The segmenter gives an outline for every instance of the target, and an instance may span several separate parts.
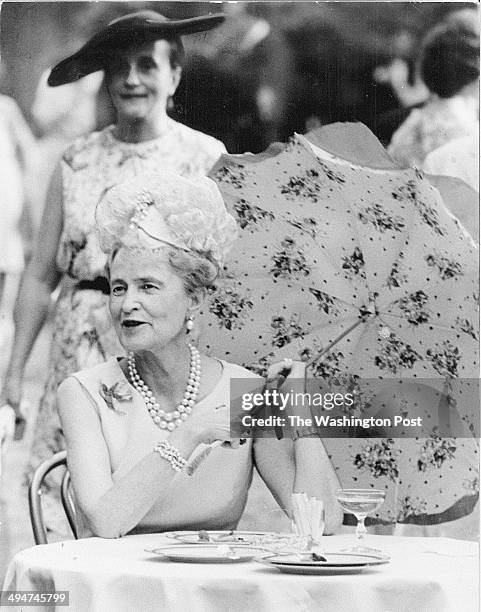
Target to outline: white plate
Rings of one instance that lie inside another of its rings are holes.
[[[205,544],[196,544],[192,545],[176,544],[148,549],[146,551],[160,556],[170,561],[178,562],[197,563],[235,563],[251,561],[256,556],[266,552],[261,549],[244,545],[207,543]]]
[[[199,531],[176,531],[163,533],[163,535],[186,544],[208,544],[212,543],[217,544],[229,544],[233,543],[237,545],[258,545],[263,537],[270,539],[283,536],[273,533],[249,531],[231,531],[209,530],[201,530]],[[207,541],[201,538],[201,534],[207,534],[209,538]]]
[[[322,553],[328,561],[313,561],[309,553],[299,553],[301,554],[277,555],[271,555],[262,559],[258,559],[258,561],[271,567],[275,567],[284,573],[314,575],[325,574],[346,574],[359,573],[367,568],[388,563],[389,558],[380,558],[375,556],[345,553]]]

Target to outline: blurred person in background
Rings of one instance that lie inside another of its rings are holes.
[[[475,131],[470,135],[455,139],[436,149],[427,155],[423,165],[423,170],[429,174],[429,180],[437,187],[436,182],[447,177],[454,177],[464,182],[470,189],[462,190],[462,185],[456,184],[457,191],[463,194],[459,200],[458,206],[452,207],[453,200],[449,200],[450,211],[455,215],[477,243],[479,243],[479,219],[480,211],[479,193],[480,189],[479,180],[479,167],[480,163],[479,150],[479,132]]]
[[[16,102],[11,97],[0,95],[0,183],[1,187],[0,204],[0,347],[5,348],[13,328],[13,312],[14,301],[24,264],[24,259],[30,248],[30,243],[33,238],[35,213],[32,209],[32,172],[36,149],[35,139]]]
[[[24,275],[15,308],[15,340],[1,399],[15,409],[19,421],[24,368],[34,342],[45,320],[52,291],[60,284],[60,294],[56,304],[53,339],[46,386],[40,406],[31,459],[32,467],[64,445],[56,409],[56,391],[59,383],[70,373],[95,365],[121,350],[106,307],[109,289],[104,273],[106,258],[100,249],[95,230],[94,209],[103,193],[114,184],[150,171],[166,170],[190,177],[204,176],[226,148],[220,141],[180,124],[168,117],[167,110],[181,77],[184,53],[180,35],[211,29],[223,21],[222,14],[170,21],[154,11],[138,11],[115,20],[95,35],[78,51],[61,62],[52,71],[48,81],[51,87],[70,83],[99,70],[104,70],[107,87],[118,119],[115,124],[76,140],[66,151],[52,175],[36,251]]]
[[[13,308],[26,256],[28,255],[35,230],[35,212],[32,208],[33,202],[33,170],[36,153],[36,141],[17,103],[8,96],[0,95],[0,183],[1,187],[0,204],[0,348],[2,355],[8,353],[13,334]],[[0,406],[0,476],[2,469],[2,461],[5,450],[4,442],[13,437],[15,417],[12,408],[1,401]],[[2,69],[0,64],[0,78]],[[0,366],[3,370],[4,362]]]
[[[290,71],[287,47],[276,32],[272,32],[269,21],[255,15],[252,3],[231,3],[222,8],[227,20],[204,41],[196,40],[192,52],[188,54],[184,77],[176,94],[176,106],[180,119],[222,139],[231,153],[258,152],[263,150],[278,137],[277,128],[285,107],[278,97],[286,86]],[[207,113],[200,112],[204,99],[208,99],[211,112]]]
[[[374,74],[375,80],[380,83],[388,83],[402,106],[409,107],[417,105],[425,101],[429,95],[429,91],[416,72],[409,57],[412,49],[415,45],[415,40],[409,31],[402,30],[396,33],[393,37],[392,45],[394,50],[393,55],[388,63],[376,67]]]
[[[473,189],[479,192],[479,133],[474,131],[471,135],[455,139],[431,152],[426,158],[422,168],[431,175],[452,176],[462,180]]]
[[[416,37],[409,30],[400,30],[393,35],[390,47],[392,52],[385,61],[376,66],[373,72],[373,80],[379,88],[387,88],[397,101],[398,106],[380,113],[376,118],[374,129],[376,135],[384,145],[388,146],[393,134],[405,120],[413,109],[421,107],[429,98],[429,91],[415,68],[415,59]]]
[[[408,117],[393,135],[388,151],[395,160],[406,166],[421,166],[427,154],[449,141],[462,136],[468,136],[479,131],[479,14],[477,8],[455,11],[427,34],[423,42],[419,64],[419,75],[431,94],[428,100],[421,108],[414,108]]]

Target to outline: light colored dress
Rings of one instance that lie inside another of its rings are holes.
[[[14,101],[4,96],[0,96],[0,183],[1,187],[0,204],[0,273],[20,274],[23,268],[24,262],[23,246],[19,228],[19,223],[23,208],[25,193],[22,170],[19,162],[15,140],[10,123],[12,119],[12,110],[19,112]]]
[[[458,138],[432,151],[426,158],[423,167],[424,171],[430,174],[456,177],[462,180],[473,189],[479,192],[479,134],[477,131],[468,136]]]
[[[478,112],[475,101],[470,98],[461,96],[455,96],[447,99],[435,97],[422,107],[412,110],[408,117],[396,131],[392,137],[388,152],[396,161],[405,166],[414,166],[421,167],[424,160],[430,152],[450,141],[463,136],[469,136],[479,131]]]
[[[168,171],[188,177],[204,176],[226,148],[220,141],[168,118],[165,133],[157,139],[139,143],[125,143],[113,136],[114,125],[76,140],[62,157],[64,223],[57,256],[57,266],[64,274],[55,313],[53,340],[46,386],[41,402],[30,463],[30,470],[63,446],[63,438],[56,409],[56,391],[59,384],[70,374],[93,366],[123,352],[113,329],[107,307],[107,295],[97,289],[79,289],[78,282],[88,282],[105,275],[106,256],[102,253],[96,236],[94,215],[96,206],[106,189],[122,181],[139,176],[143,173]]]
[[[192,476],[178,472],[162,496],[131,533],[153,532],[184,529],[235,529],[246,504],[248,491],[252,478],[252,444],[250,440],[245,445],[232,449],[218,446],[201,462]],[[116,358],[111,358],[106,362],[73,375],[79,384],[79,395],[85,393],[91,401],[83,404],[86,410],[93,410],[98,417],[110,458],[112,478],[114,482],[124,476],[140,461],[149,454],[159,441],[166,438],[169,432],[160,429],[154,424],[142,397],[128,382]],[[230,402],[231,379],[252,379],[252,386],[257,387],[259,377],[240,366],[222,361],[223,370],[220,380],[210,394],[200,400],[192,410],[204,405],[219,406]],[[117,396],[114,390],[110,393],[104,391],[116,389],[116,385],[122,385],[122,401],[113,399]],[[92,535],[85,526],[81,524],[80,532],[84,537]],[[193,453],[193,458],[205,449],[206,445],[200,444]],[[194,504],[187,501],[196,499]]]

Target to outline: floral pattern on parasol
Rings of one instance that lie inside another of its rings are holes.
[[[228,209],[238,220],[241,233],[226,267],[226,273],[201,316],[203,348],[261,373],[268,363],[287,357],[307,360],[322,349],[325,355],[312,366],[311,374],[325,380],[382,379],[431,379],[445,385],[451,380],[478,378],[478,256],[476,244],[446,207],[438,189],[417,169],[400,169],[380,154],[374,136],[363,126],[341,125],[337,156],[317,146],[322,143],[322,131],[306,136],[295,135],[288,144],[259,155],[224,156],[211,174],[221,189]],[[469,514],[478,497],[477,443],[470,439],[439,439],[434,430],[431,439],[325,439],[325,444],[344,487],[387,488],[387,497],[376,518],[382,522],[417,522],[429,525]],[[338,152],[351,136],[360,143],[356,163]],[[478,407],[459,405],[464,419],[472,429]],[[228,293],[236,299],[230,301],[230,324],[217,304]],[[331,140],[337,126],[329,126]],[[363,155],[371,162],[362,164]]]

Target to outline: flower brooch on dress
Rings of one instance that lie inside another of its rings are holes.
[[[121,403],[132,401],[132,391],[127,381],[123,380],[119,380],[110,387],[101,382],[99,392],[109,408],[118,413],[124,415],[128,414],[121,408]]]

